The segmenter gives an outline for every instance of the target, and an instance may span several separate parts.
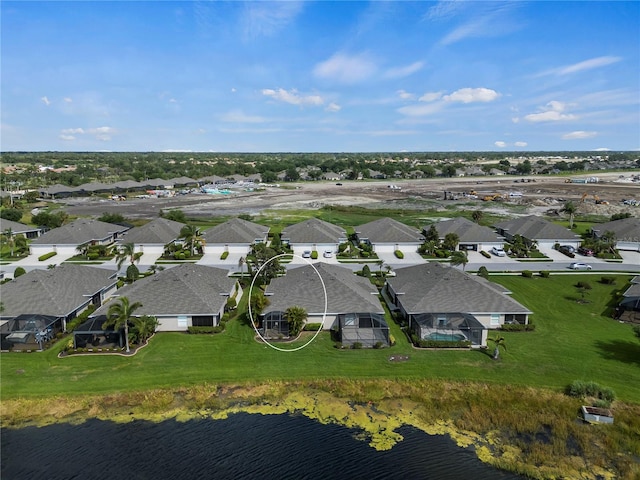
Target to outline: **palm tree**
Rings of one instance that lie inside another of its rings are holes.
[[[11,228],[7,228],[2,232],[4,243],[6,243],[10,248],[10,256],[13,257],[14,253],[14,248],[15,244],[14,240],[14,236],[13,232]]]
[[[130,264],[133,265],[139,261],[143,254],[142,252],[135,252],[135,245],[132,243],[123,243],[117,251],[115,258],[119,270],[125,261],[129,260]]]
[[[289,325],[289,334],[294,337],[298,335],[302,328],[307,318],[307,311],[302,307],[294,305],[288,308],[285,312],[285,317]]]
[[[575,214],[577,211],[577,206],[571,201],[567,201],[561,210],[561,212],[567,213],[569,214],[570,228],[571,229],[573,229],[574,225],[574,218]]]
[[[76,247],[76,251],[80,256],[84,257],[87,257],[89,248],[89,244],[85,244],[87,243],[79,245]]]
[[[205,242],[202,236],[200,229],[195,225],[185,225],[181,230],[178,238],[184,239],[185,243],[189,246],[190,256],[194,256],[194,250],[204,245]]]
[[[468,257],[466,252],[458,250],[458,251],[453,252],[450,258],[450,265],[453,266],[457,266],[462,265],[464,271],[465,267],[468,262]]]
[[[138,342],[143,343],[155,332],[157,327],[160,324],[155,316],[142,315],[144,316],[134,318],[133,320],[136,334],[138,338]]]
[[[499,347],[502,347],[506,352],[506,348],[505,339],[506,338],[497,336],[493,338],[488,338],[488,342],[489,341],[495,344],[493,355],[493,359],[498,361],[499,357]]]
[[[164,270],[165,268],[164,266],[155,264],[153,264],[149,266],[148,270],[153,274],[157,273],[156,272]]]
[[[128,297],[120,297],[118,303],[115,303],[109,306],[107,314],[107,320],[103,323],[102,328],[105,329],[106,327],[113,326],[116,331],[124,327],[126,347],[126,353],[130,352],[129,339],[129,322],[133,321],[135,310],[143,306],[140,302],[130,303]]]
[[[378,265],[379,269],[380,277],[382,277],[382,268],[383,270],[384,261],[380,259],[381,260],[377,260],[376,263]]]

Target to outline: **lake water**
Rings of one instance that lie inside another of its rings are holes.
[[[194,420],[183,423],[172,421],[157,423],[139,421],[123,424],[94,420],[78,425],[58,424],[41,428],[31,427],[15,430],[4,429],[1,438],[1,476],[2,480],[45,479],[50,480],[97,479],[172,479],[293,479],[297,480],[330,479],[428,479],[447,480],[487,478],[494,479],[518,479],[522,477],[494,469],[480,462],[471,449],[461,449],[447,436],[430,436],[412,427],[403,427],[398,431],[406,438],[388,451],[378,452],[356,437],[359,432],[337,425],[324,425],[300,415],[252,415],[241,413],[224,420]]]

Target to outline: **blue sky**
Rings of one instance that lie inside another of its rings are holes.
[[[198,1],[33,2],[1,1],[1,150],[103,151],[319,152],[631,150],[640,150],[640,2],[464,1],[428,2],[220,2]]]

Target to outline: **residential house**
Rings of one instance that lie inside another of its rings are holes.
[[[135,227],[126,232],[119,238],[118,243],[121,244],[132,243],[134,246],[134,252],[138,252],[148,254],[163,255],[165,246],[176,241],[180,234],[181,229],[186,225],[183,223],[159,217],[139,227]]]
[[[66,330],[68,322],[82,312],[90,305],[98,306],[116,290],[116,271],[83,265],[68,265],[64,264],[48,270],[38,269],[32,270],[0,286],[0,296],[3,306],[0,318],[3,322],[3,346],[7,340],[9,343],[32,344],[37,343],[35,335],[40,333],[53,334]]]
[[[205,241],[204,254],[211,254],[220,255],[224,252],[234,253],[244,255],[248,254],[251,250],[252,246],[257,243],[266,243],[268,238],[268,233],[270,228],[253,222],[238,218],[234,218],[230,220],[207,230],[202,234]]]
[[[565,227],[555,224],[535,215],[529,215],[501,222],[495,225],[498,233],[506,238],[509,242],[513,241],[515,235],[520,235],[524,241],[530,244],[536,242],[539,248],[553,248],[556,243],[578,247],[581,241],[580,236]]]
[[[623,294],[623,297],[616,309],[615,316],[616,319],[627,322],[640,324],[640,276],[635,276],[631,281],[631,285],[627,288]]]
[[[37,227],[32,227],[19,222],[17,222],[5,219],[0,219],[0,233],[4,234],[6,231],[10,230],[12,235],[24,235],[28,239],[33,239],[39,237],[43,232],[41,228]]]
[[[301,255],[305,251],[318,251],[320,255],[325,251],[337,252],[339,244],[347,241],[347,236],[346,231],[342,228],[322,220],[316,218],[312,218],[305,221],[285,227],[281,234],[282,243],[290,246],[296,255]]]
[[[400,250],[404,252],[416,252],[419,246],[424,242],[424,238],[418,229],[410,227],[392,218],[385,217],[359,226],[354,229],[359,243],[365,243],[371,245],[375,253],[388,253],[396,250]]]
[[[235,298],[237,303],[242,295],[242,289],[235,279],[229,277],[226,270],[197,264],[185,263],[156,273],[116,290],[114,297],[93,313],[89,318],[106,318],[109,306],[120,297],[127,297],[131,303],[139,302],[143,305],[134,312],[139,316],[155,316],[159,322],[158,331],[185,331],[191,326],[218,326],[229,298]]]
[[[502,247],[504,242],[504,238],[495,233],[495,231],[488,227],[482,226],[463,217],[457,217],[452,219],[440,221],[433,224],[438,232],[439,238],[442,242],[447,234],[453,233],[457,235],[459,239],[457,249],[462,250],[478,251],[489,250],[493,247]],[[422,228],[425,236],[431,226]]]
[[[482,278],[436,262],[430,262],[425,264],[395,269],[396,276],[387,278],[383,292],[390,309],[398,312],[408,321],[410,330],[421,338],[427,340],[466,339],[474,346],[486,346],[488,330],[497,328],[506,323],[527,324],[529,316],[532,312],[509,296],[509,291],[503,287]]]
[[[616,243],[616,248],[620,250],[627,250],[640,252],[640,218],[631,217],[598,224],[594,224],[591,228],[592,235],[596,238],[601,238],[607,232],[614,232]]]
[[[55,252],[60,255],[67,255],[71,256],[77,254],[77,247],[85,245],[111,245],[131,227],[113,224],[92,219],[80,218],[70,223],[51,230],[34,239],[30,244],[30,253],[39,256],[51,252]]]
[[[380,330],[383,336],[384,310],[378,298],[377,288],[366,278],[354,275],[352,271],[341,266],[321,263],[294,268],[290,268],[284,277],[274,278],[264,291],[270,302],[260,315],[260,323],[263,334],[269,338],[288,337],[289,330],[285,315],[286,310],[293,305],[303,307],[307,313],[307,323],[322,323],[323,330],[336,329],[346,333],[343,337],[346,342],[361,341],[366,338],[377,341],[382,341],[380,334],[376,337],[372,332],[362,333],[361,337],[353,330],[357,327]]]

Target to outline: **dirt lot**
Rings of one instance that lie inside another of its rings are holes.
[[[521,205],[523,213],[543,213],[549,210],[560,209],[568,199],[578,204],[580,213],[590,213],[608,216],[615,213],[640,211],[640,207],[624,206],[621,200],[633,198],[640,201],[640,184],[619,180],[619,174],[599,175],[599,183],[581,184],[565,183],[563,178],[535,176],[522,178],[506,177],[474,177],[447,179],[367,181],[343,181],[340,186],[334,182],[288,184],[285,188],[269,187],[262,191],[250,192],[242,191],[229,195],[190,194],[167,198],[131,198],[121,203],[96,197],[59,200],[69,214],[80,216],[99,216],[105,212],[121,214],[129,218],[156,218],[160,211],[174,208],[181,209],[189,217],[208,217],[222,215],[255,214],[263,210],[287,208],[316,209],[326,205],[361,205],[371,207],[392,206],[410,208],[443,208],[458,204],[462,208],[470,208],[469,203],[477,203],[477,208],[495,211],[506,211],[505,205],[500,202],[486,202],[481,200],[483,196],[494,193],[520,192],[523,196],[510,198],[506,203]],[[459,200],[444,200],[444,191],[450,191]],[[479,198],[474,200],[463,196],[471,190],[475,190]],[[596,205],[594,195],[610,203]],[[400,188],[395,190],[390,184]]]

